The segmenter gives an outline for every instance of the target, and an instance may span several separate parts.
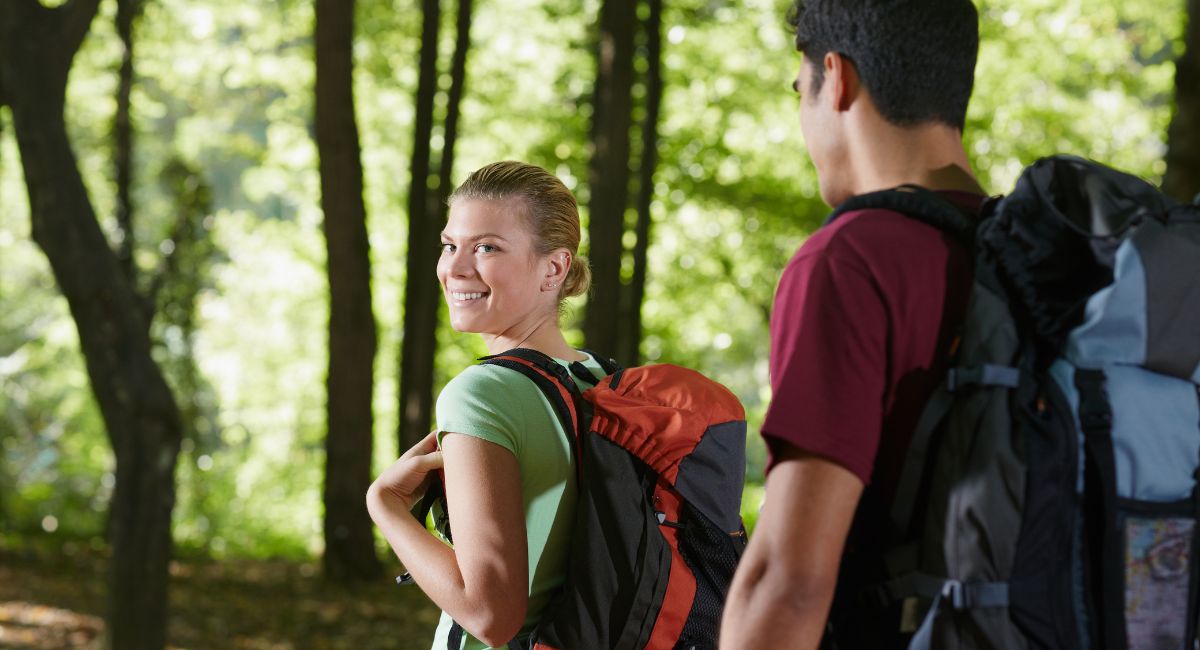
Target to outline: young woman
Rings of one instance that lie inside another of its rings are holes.
[[[516,372],[497,366],[469,366],[446,385],[436,403],[437,429],[378,476],[366,495],[371,516],[415,581],[443,611],[432,648],[445,650],[453,619],[466,631],[462,648],[502,647],[533,629],[555,589],[562,583],[576,498],[575,472],[570,444],[550,405],[531,381]],[[567,345],[558,322],[563,299],[587,292],[590,278],[586,260],[577,254],[581,228],[574,196],[556,177],[536,166],[510,161],[495,163],[475,171],[452,195],[437,274],[449,307],[451,325],[458,331],[480,333],[492,355],[519,347],[536,349],[564,364],[581,360],[597,377],[605,375],[595,360]],[[432,536],[409,513],[436,468],[443,468],[454,547]]]

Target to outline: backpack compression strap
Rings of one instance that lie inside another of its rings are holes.
[[[934,191],[915,185],[902,185],[895,188],[853,196],[840,204],[826,220],[825,225],[830,224],[843,214],[848,212],[869,209],[886,209],[904,214],[948,233],[970,250],[974,245],[977,219],[966,211]]]

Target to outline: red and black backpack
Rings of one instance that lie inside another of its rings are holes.
[[[747,538],[739,513],[744,480],[746,423],[743,406],[728,389],[692,370],[667,364],[620,369],[615,362],[593,355],[609,375],[599,379],[581,363],[571,364],[570,371],[541,352],[520,348],[481,359],[482,363],[510,368],[533,381],[553,406],[576,455],[579,495],[565,581],[527,643],[518,644],[536,650],[617,650],[716,649],[722,606]],[[571,374],[594,386],[581,393]],[[451,645],[462,635],[459,627],[451,637]]]

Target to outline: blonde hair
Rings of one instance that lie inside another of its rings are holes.
[[[558,249],[567,249],[573,256],[559,295],[560,299],[585,294],[590,287],[591,273],[586,257],[577,254],[581,233],[577,203],[572,193],[558,178],[541,167],[516,161],[500,161],[485,166],[472,173],[448,198],[448,204],[452,205],[459,200],[486,200],[519,199],[524,202],[527,221],[534,239],[534,247],[537,254],[544,255]]]

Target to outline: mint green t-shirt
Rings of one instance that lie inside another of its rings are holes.
[[[527,615],[521,634],[531,631],[541,617],[542,611],[564,579],[576,501],[576,474],[570,445],[550,403],[532,381],[513,370],[494,365],[475,365],[467,368],[445,386],[437,399],[436,416],[439,439],[447,432],[469,435],[500,445],[514,454],[519,463],[528,547],[529,597]],[[446,650],[451,618],[443,612],[433,642],[432,650]],[[482,650],[488,647],[468,634],[464,634],[463,650]],[[606,374],[591,356],[583,364],[599,378]],[[591,387],[577,379],[576,383],[583,389]],[[555,359],[565,367],[570,362]]]

